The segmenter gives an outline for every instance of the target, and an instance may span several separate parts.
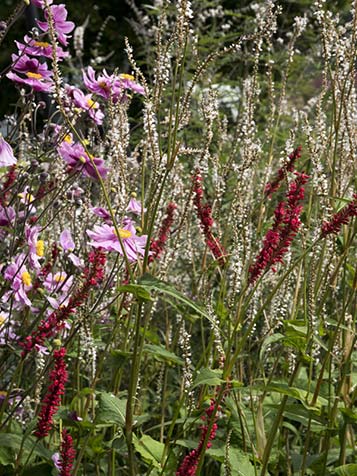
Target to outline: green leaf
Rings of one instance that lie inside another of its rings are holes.
[[[148,290],[149,293],[152,290],[162,293],[169,296],[173,297],[192,309],[199,315],[205,318],[214,324],[211,317],[207,314],[203,308],[182,294],[169,284],[163,281],[159,280],[146,272],[139,281],[141,287]]]
[[[15,463],[15,458],[13,453],[11,450],[11,448],[0,447],[0,467],[3,466],[7,466],[9,465],[13,467],[15,466],[14,461]]]
[[[145,462],[152,465],[156,468],[161,469],[161,460],[165,446],[164,444],[155,440],[148,435],[144,435],[139,439],[134,435],[133,441],[135,449],[141,456]]]
[[[232,472],[232,476],[257,476],[255,471],[254,466],[250,461],[249,457],[244,452],[239,449],[235,447],[230,447],[228,453],[229,462],[231,466]]]
[[[151,295],[149,291],[143,286],[142,286],[135,284],[127,284],[129,285],[124,285],[119,287],[117,290],[120,292],[127,292],[134,295],[136,297],[140,300],[148,301],[152,301]]]
[[[147,353],[152,354],[157,360],[171,362],[169,363],[174,363],[179,365],[183,365],[184,361],[179,357],[175,354],[167,350],[164,346],[160,345],[145,344],[143,348],[143,351]]]
[[[250,461],[249,456],[239,449],[235,447],[231,446],[228,451],[228,461],[225,463],[230,466],[231,473],[230,471],[231,476],[256,476],[254,465]],[[211,448],[207,450],[207,454],[213,458],[223,463],[226,457],[226,451],[224,447],[218,448]],[[222,464],[221,469],[221,475],[225,474],[224,471],[224,465]]]
[[[317,399],[315,406],[313,406],[308,403],[308,399],[312,398],[311,392],[306,391],[306,390],[295,387],[290,387],[286,384],[282,383],[273,383],[265,387],[267,391],[277,392],[282,394],[287,395],[298,400],[303,404],[305,408],[313,410],[319,410],[323,406],[328,406],[328,400],[320,396]]]
[[[110,393],[102,392],[98,394],[98,399],[99,403],[96,412],[96,418],[95,422],[101,424],[101,423],[108,424],[116,424],[120,426],[124,426],[125,422],[126,406],[126,400],[121,399]]]
[[[339,476],[357,476],[357,464],[346,464],[348,465],[343,465],[336,468],[335,469],[336,474]]]
[[[222,379],[222,370],[218,369],[214,369],[204,368],[199,371],[198,371],[194,382],[192,388],[194,388],[200,385],[206,385],[215,386],[220,385],[220,384],[225,381]]]
[[[34,455],[40,456],[46,459],[50,459],[52,454],[53,453],[46,449],[40,441],[33,437],[26,437],[24,441],[22,446],[25,451],[29,452],[33,451]],[[17,434],[5,433],[0,433],[0,448],[11,448],[17,452],[20,450],[23,438],[22,435]]]
[[[280,333],[276,333],[276,334],[269,335],[263,342],[260,350],[260,354],[259,355],[261,361],[263,357],[268,346],[283,339],[284,339],[284,335]]]

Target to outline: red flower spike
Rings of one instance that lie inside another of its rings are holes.
[[[303,186],[309,178],[307,174],[295,172],[296,177],[295,181],[291,183],[287,196],[287,201],[279,203],[274,213],[275,216],[272,228],[268,231],[263,241],[263,247],[256,259],[254,265],[251,266],[249,270],[250,275],[249,280],[249,284],[254,284],[263,272],[271,268],[275,272],[276,270],[274,266],[277,263],[283,263],[283,256],[288,252],[289,248],[301,225],[300,216],[302,209],[301,202],[304,198],[305,191]]]
[[[203,204],[202,201],[203,197],[202,178],[198,168],[193,178],[193,189],[194,195],[193,202],[196,209],[197,215],[200,221],[202,231],[205,237],[206,244],[211,251],[213,255],[220,265],[223,266],[226,261],[226,253],[219,241],[212,233],[212,229],[214,222],[212,215],[212,211],[208,204]]]
[[[330,220],[323,223],[321,229],[321,238],[323,238],[330,234],[338,234],[344,224],[348,224],[350,219],[355,216],[357,216],[357,194],[353,194],[353,200],[349,204],[342,208],[338,213],[334,214]]]
[[[163,221],[158,234],[158,239],[151,242],[150,248],[151,254],[149,257],[149,262],[151,263],[156,259],[160,259],[165,247],[167,241],[169,237],[170,231],[174,221],[174,212],[177,207],[173,202],[170,202],[167,207],[166,212],[166,216]]]
[[[6,204],[7,197],[11,188],[14,183],[16,179],[16,165],[11,165],[6,175],[6,179],[2,187],[2,189],[0,193],[0,205],[3,206]]]
[[[73,440],[71,436],[65,428],[62,432],[62,440],[60,454],[60,460],[59,462],[60,472],[59,476],[71,476],[71,472],[76,454],[76,452],[73,446]]]
[[[49,376],[49,380],[52,382],[43,401],[43,405],[40,412],[36,431],[34,433],[37,438],[43,438],[47,436],[52,429],[53,421],[53,416],[56,414],[61,402],[61,397],[64,393],[65,386],[68,376],[66,365],[64,358],[66,354],[66,348],[62,348],[53,352],[54,354],[55,365]]]
[[[215,399],[211,399],[210,405],[205,411],[205,415],[202,416],[202,420],[207,424],[201,426],[201,431],[200,440],[197,448],[193,450],[185,457],[176,473],[176,476],[195,476],[196,474],[197,468],[201,453],[203,449],[204,442],[208,431],[209,421],[212,417],[216,404]],[[215,437],[217,432],[218,426],[216,422],[217,418],[217,414],[214,418],[214,420],[207,443],[206,449],[210,448]],[[219,406],[217,410],[220,411],[221,407]]]
[[[286,172],[293,172],[295,163],[297,159],[301,157],[301,151],[303,147],[299,146],[289,155],[289,159],[285,166],[279,169],[275,178],[272,182],[267,182],[265,189],[265,194],[270,198],[274,192],[276,192],[279,188],[281,183],[284,179]]]
[[[90,252],[88,257],[89,265],[84,270],[84,282],[69,300],[68,304],[59,308],[53,312],[45,319],[41,321],[38,327],[31,335],[26,337],[20,344],[23,349],[22,356],[23,358],[37,346],[42,346],[46,340],[55,336],[64,326],[67,319],[76,312],[76,308],[82,306],[86,300],[92,287],[97,285],[104,279],[104,269],[106,261],[105,253],[100,248]]]

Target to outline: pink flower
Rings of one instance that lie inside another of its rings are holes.
[[[88,112],[89,116],[94,120],[96,124],[100,125],[103,123],[104,113],[100,110],[98,102],[93,101],[91,93],[86,95],[79,89],[73,86],[66,85],[65,89],[68,95],[72,100],[73,103],[76,107]]]
[[[47,276],[43,284],[45,289],[52,293],[60,292],[62,295],[67,294],[71,287],[73,283],[73,276],[68,276],[66,272],[61,271],[54,274],[50,272]]]
[[[1,167],[14,165],[17,163],[17,159],[15,157],[13,153],[12,147],[8,144],[2,136],[0,133],[0,165]]]
[[[64,4],[58,5],[52,5],[50,8],[53,17],[54,25],[54,29],[57,35],[59,41],[62,45],[67,46],[68,42],[68,34],[75,28],[75,24],[70,21],[66,21],[68,13]],[[45,17],[47,21],[45,22],[37,20],[37,24],[43,31],[47,32],[49,28],[48,25],[48,13],[45,9]]]
[[[144,87],[134,81],[134,77],[132,75],[126,74],[120,74],[118,79],[116,81],[116,85],[119,89],[124,90],[122,89],[127,89],[140,94],[144,95],[145,91]]]
[[[29,262],[31,267],[37,269],[41,268],[39,261],[44,255],[44,244],[43,240],[38,240],[38,234],[42,227],[36,226],[30,227],[26,225],[25,230],[25,235],[27,242],[29,246]]]
[[[97,286],[103,280],[105,268],[106,257],[102,250],[90,251],[88,259],[89,265],[83,269],[84,281],[80,287],[78,287],[65,303],[40,322],[39,326],[29,335],[24,338],[20,345],[24,349],[21,356],[24,357],[38,345],[43,345],[46,339],[53,338],[59,331],[65,327],[66,322],[86,300],[90,291],[93,286]],[[48,299],[51,304],[50,298],[46,298]]]
[[[52,58],[53,54],[53,49],[51,43],[36,40],[26,35],[24,38],[24,43],[22,43],[15,41],[19,51],[19,56],[25,54],[33,56],[41,56],[49,58]],[[63,51],[63,49],[57,46],[56,53],[57,59],[60,60],[64,58],[69,56],[68,52]]]
[[[40,8],[44,8],[45,6],[44,0],[31,0],[31,3],[36,6]],[[53,0],[47,0],[47,4],[50,5],[52,4]]]
[[[137,236],[135,227],[130,219],[126,218],[123,223],[123,227],[118,230],[127,256],[129,261],[133,262],[137,261],[139,255],[144,256],[147,239],[147,235]],[[104,224],[100,226],[96,225],[93,231],[87,229],[87,234],[92,241],[88,244],[96,248],[102,248],[108,251],[116,251],[123,256],[124,254],[122,247],[114,227]]]
[[[71,169],[80,170],[85,176],[90,177],[94,179],[98,179],[98,174],[103,178],[105,178],[107,174],[108,170],[104,165],[103,159],[92,157],[92,160],[90,159],[82,145],[78,143],[74,143],[74,144],[63,141],[57,149],[59,154],[65,162],[69,165]],[[94,168],[93,162],[96,166]]]
[[[59,471],[60,471],[61,467],[59,466],[60,460],[60,455],[57,451],[56,453],[54,453],[51,457],[52,460],[56,469]]]
[[[91,210],[92,212],[101,218],[103,218],[105,222],[109,223],[108,224],[112,223],[112,218],[110,214],[107,210],[102,207],[95,207],[91,208]]]
[[[94,69],[89,65],[87,72],[83,71],[83,80],[85,85],[88,90],[108,100],[111,96],[113,99],[117,98],[117,90],[114,90],[114,86],[116,79],[115,75],[109,75],[104,68],[102,75],[98,75],[98,79],[96,79]]]
[[[119,99],[124,99],[125,95],[125,90],[127,89],[140,94],[144,94],[144,88],[134,81],[134,77],[130,75],[124,74],[117,76],[113,74],[109,75],[105,69],[103,71],[96,80],[94,69],[89,65],[87,72],[83,71],[83,81],[88,90],[108,100],[110,97],[115,103]]]
[[[75,244],[71,235],[70,231],[68,229],[64,229],[66,230],[63,230],[60,236],[60,243],[63,250],[68,251],[73,251],[75,248]]]
[[[13,224],[15,220],[16,214],[16,213],[13,207],[9,206],[10,207],[4,207],[0,206],[0,226],[8,226]]]
[[[4,272],[4,278],[11,282],[11,291],[6,292],[3,296],[2,300],[5,302],[12,297],[15,299],[15,308],[21,308],[25,306],[31,306],[31,302],[27,295],[27,294],[32,288],[32,282],[31,277],[24,263],[25,263],[26,257],[24,253],[20,253],[15,259],[14,262],[7,266]]]
[[[12,55],[13,64],[12,69],[6,76],[11,80],[17,83],[28,85],[36,91],[41,92],[51,92],[53,85],[53,81],[49,78],[53,75],[52,71],[48,71],[48,67],[46,63],[41,63],[35,58],[30,58],[26,55],[20,56]],[[19,76],[20,73],[23,76]]]
[[[137,215],[141,215],[142,211],[142,207],[140,202],[133,197],[131,197],[129,201],[128,207],[127,207],[126,211],[129,212],[133,213]]]

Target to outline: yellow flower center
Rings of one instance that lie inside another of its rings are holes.
[[[47,42],[35,41],[34,44],[35,45],[33,46],[46,48],[51,45]]]
[[[26,74],[29,78],[38,79],[42,79],[43,76],[39,73],[27,72]]]
[[[42,240],[38,240],[36,243],[36,252],[37,256],[42,257],[43,257],[44,253],[44,241]]]
[[[24,193],[18,193],[18,197],[22,198],[26,203],[32,203],[35,199],[35,197],[31,194],[22,192]]]
[[[21,277],[22,281],[25,286],[30,286],[32,282],[31,283],[31,278],[30,274],[26,271],[22,273]]]
[[[129,74],[120,74],[120,76],[122,79],[133,80],[134,80],[134,76],[133,76]]]
[[[119,227],[118,232],[118,234],[114,228],[114,232],[117,236],[119,235],[121,239],[126,239],[131,237],[132,235],[132,233],[128,230],[120,228]]]
[[[97,103],[91,99],[89,99],[87,100],[87,104],[90,108],[94,109],[98,109],[99,105],[98,107],[98,103]]]
[[[0,315],[0,328],[6,320],[6,317],[2,315]]]
[[[58,283],[63,282],[65,279],[65,275],[61,274],[63,273],[59,273],[54,276],[54,281]]]
[[[70,135],[69,134],[64,137],[64,141],[70,144],[72,143],[72,139]]]
[[[86,158],[82,156],[80,157],[79,158],[80,162],[84,164],[87,162]]]

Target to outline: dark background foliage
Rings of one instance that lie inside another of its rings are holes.
[[[99,54],[109,58],[104,64],[118,67],[123,72],[128,72],[128,66],[124,49],[124,38],[128,37],[135,50],[138,59],[144,56],[140,54],[143,45],[142,41],[132,27],[132,21],[136,21],[136,15],[129,3],[134,4],[133,0],[63,0],[69,12],[69,19],[75,22],[77,26],[83,24],[88,18],[88,23],[85,35],[85,54],[83,59],[84,65],[88,63],[93,54],[93,47],[96,41],[97,35],[103,25],[107,21],[100,44]],[[11,54],[16,52],[15,39],[21,40],[26,32],[34,25],[34,16],[40,13],[33,7],[28,7],[24,15],[16,22],[5,39],[0,50],[0,72],[4,70],[11,62]],[[280,19],[281,23],[279,31],[288,31],[296,15],[304,15],[304,13],[311,4],[311,0],[284,0],[279,2],[283,8],[283,13]],[[1,98],[0,105],[0,119],[5,114],[11,112],[18,97],[16,89],[7,78],[1,78],[0,83]],[[214,0],[206,2],[207,8],[222,5],[224,9],[234,9],[242,15],[242,26],[251,14],[250,7],[254,2],[247,0]],[[7,20],[19,2],[12,0],[1,0],[0,5],[0,20]],[[335,11],[344,12],[349,2],[348,0],[329,0],[328,5]],[[135,5],[139,8],[152,2],[149,0],[135,0]],[[201,9],[206,8],[202,3]]]

